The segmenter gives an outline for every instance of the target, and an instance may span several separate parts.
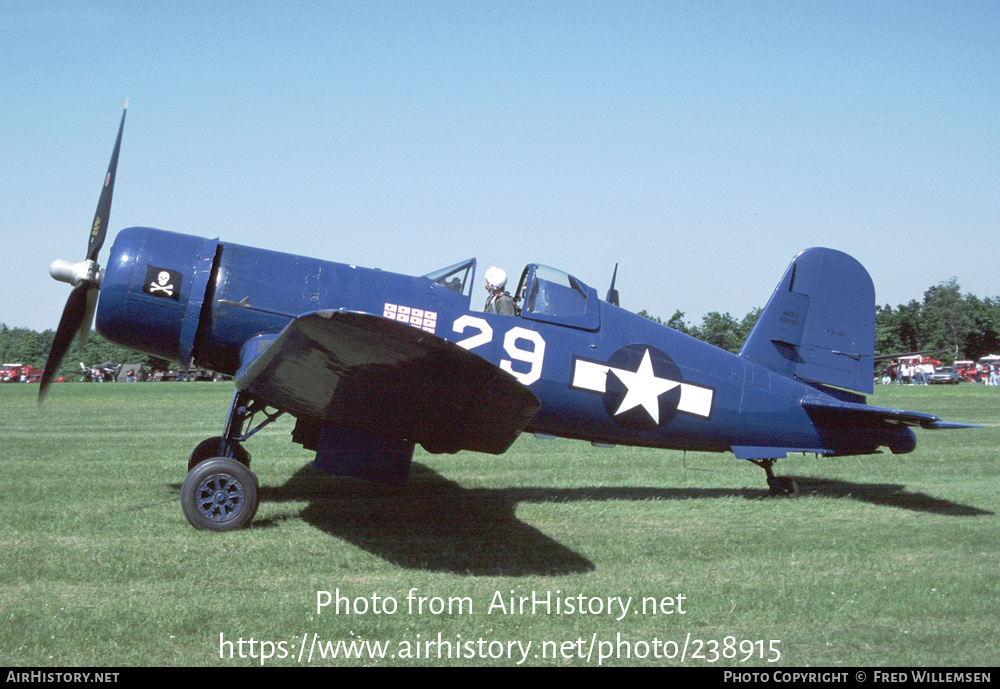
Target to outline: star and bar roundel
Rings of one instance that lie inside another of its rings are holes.
[[[633,344],[617,350],[606,363],[574,356],[570,388],[602,395],[604,406],[610,417],[619,425],[630,430],[643,431],[653,430],[670,422],[679,413],[706,419],[710,418],[714,395],[714,388],[684,382],[679,368],[672,358],[660,350],[647,345]]]

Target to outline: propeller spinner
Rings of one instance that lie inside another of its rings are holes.
[[[85,260],[77,263],[61,260],[52,263],[49,270],[51,277],[74,286],[67,301],[43,372],[39,394],[39,402],[43,401],[50,383],[57,372],[62,360],[74,337],[80,332],[83,339],[89,335],[96,305],[101,279],[101,271],[97,258],[105,240],[111,205],[117,164],[128,102],[126,101],[113,151],[90,232]]]

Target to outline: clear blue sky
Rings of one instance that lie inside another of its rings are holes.
[[[117,229],[145,225],[418,275],[475,255],[482,270],[495,263],[514,273],[535,260],[567,270],[605,293],[616,261],[623,306],[667,318],[678,308],[695,324],[712,309],[739,317],[765,303],[792,255],[809,246],[831,246],[855,255],[870,270],[882,305],[920,299],[925,288],[956,276],[965,293],[998,296],[1000,192],[1000,2],[929,2],[518,2],[182,1],[0,1],[0,205],[5,269],[0,272],[0,323],[39,330],[56,327],[69,288],[47,276],[53,258],[81,260],[123,103],[130,100],[105,257]]]

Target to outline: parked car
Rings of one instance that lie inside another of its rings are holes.
[[[937,369],[934,373],[930,375],[928,382],[931,384],[958,384],[962,378],[953,366],[944,366]]]

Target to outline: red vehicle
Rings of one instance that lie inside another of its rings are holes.
[[[905,365],[910,372],[909,374],[902,382],[908,383],[917,381],[917,376],[912,370],[916,365],[931,364],[935,370],[941,366],[942,362],[927,356],[916,355],[899,357],[898,362],[895,368],[895,375],[898,379],[900,369]]]
[[[976,362],[969,360],[958,360],[954,362],[954,366],[960,377],[967,382],[979,382],[979,375],[976,368]]]
[[[900,364],[905,364],[912,366],[919,364],[931,364],[936,368],[941,366],[942,362],[927,356],[914,355],[901,357],[898,360]]]
[[[989,381],[990,368],[1000,364],[1000,355],[989,355],[981,358],[977,361],[965,360],[956,361],[955,366],[963,380],[974,383],[985,383]]]
[[[43,370],[29,365],[25,365],[18,363],[3,364],[0,370],[0,382],[40,382]]]

